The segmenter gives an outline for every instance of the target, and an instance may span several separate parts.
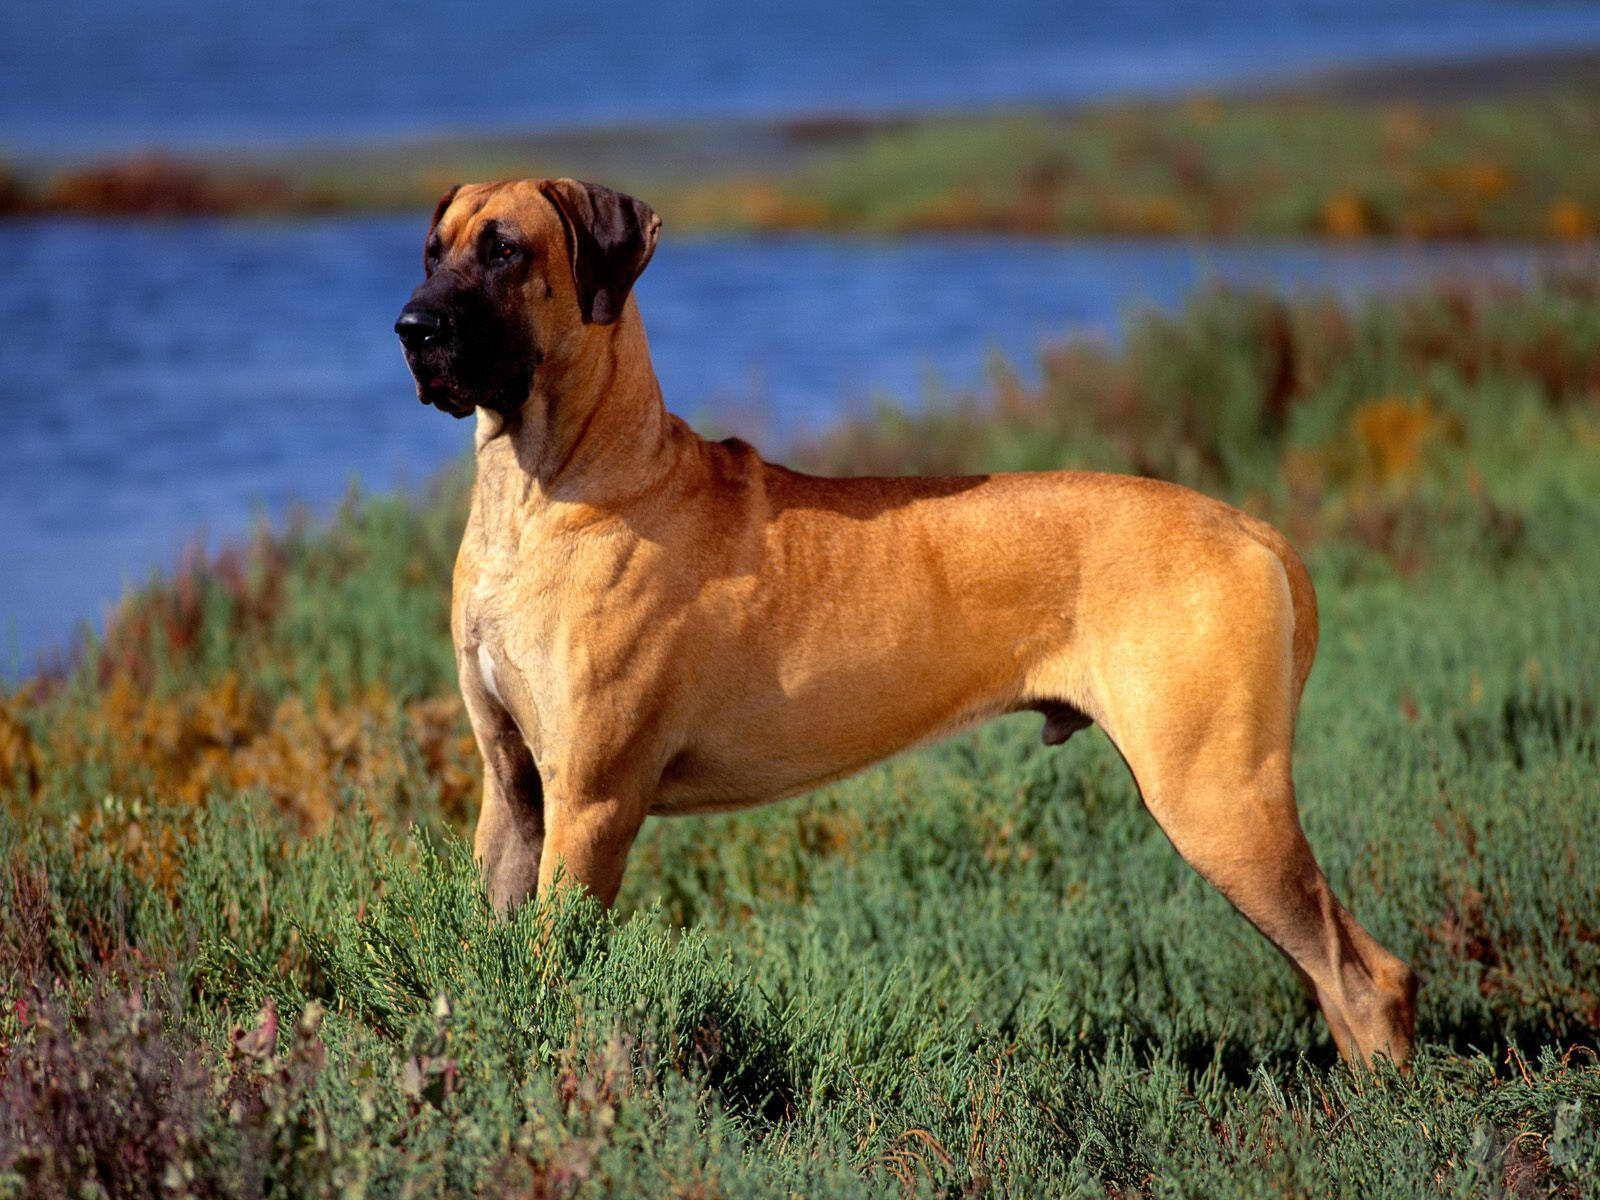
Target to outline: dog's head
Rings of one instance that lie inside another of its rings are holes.
[[[424,242],[424,281],[416,288],[395,324],[422,401],[460,418],[480,407],[511,413],[528,397],[536,369],[585,326],[610,326],[621,318],[630,290],[655,250],[661,219],[644,203],[601,186],[567,179],[463,185],[447,192],[436,208]]]

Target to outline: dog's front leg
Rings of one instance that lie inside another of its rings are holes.
[[[474,853],[483,870],[489,898],[496,912],[504,913],[532,895],[537,884],[545,830],[543,786],[536,762],[514,719],[477,682],[477,677],[463,672],[463,696],[483,764],[483,795],[474,838]]]
[[[540,893],[556,883],[583,886],[607,907],[613,903],[620,887],[629,852],[649,806],[641,789],[610,787],[603,789],[581,785],[553,788],[547,807],[547,827],[539,873]]]

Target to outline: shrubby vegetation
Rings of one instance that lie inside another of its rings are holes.
[[[779,807],[647,826],[614,916],[577,897],[491,921],[466,848],[478,767],[455,696],[445,614],[465,473],[420,498],[353,498],[330,523],[268,534],[130,595],[104,635],[5,699],[1,720],[0,1195],[219,1196],[1587,1195],[1600,1178],[1600,607],[1600,296],[1590,283],[1554,281],[1524,290],[1444,290],[1359,305],[1210,293],[1176,316],[1135,319],[1121,348],[1079,342],[1049,354],[1038,387],[999,369],[986,393],[849,424],[792,456],[822,470],[951,471],[1085,465],[1158,473],[1225,495],[1282,524],[1306,551],[1322,593],[1324,643],[1303,711],[1297,773],[1308,834],[1339,890],[1374,933],[1421,970],[1420,1056],[1411,1077],[1356,1078],[1343,1069],[1286,965],[1170,850],[1099,732],[1043,748],[1032,716],[1017,717]]]
[[[1580,240],[1594,237],[1600,215],[1600,182],[1581,149],[1594,138],[1600,112],[1584,89],[1431,103],[1329,97],[1197,97],[1185,101],[1101,106],[1079,112],[978,114],[904,122],[815,152],[790,171],[703,180],[662,194],[663,212],[674,221],[714,227],[885,232],[968,231],[1056,234],[1470,238],[1489,236]]]
[[[917,117],[722,123],[430,140],[421,144],[316,148],[251,157],[183,158],[150,152],[20,174],[9,187],[0,178],[0,212],[101,215],[270,214],[384,210],[424,213],[451,182],[547,174],[595,177],[648,198],[674,229],[880,232],[977,231],[1037,234],[1390,237],[1411,239],[1522,238],[1592,241],[1600,230],[1600,166],[1591,150],[1600,136],[1600,100],[1575,68],[1540,88],[1525,79],[1485,78],[1463,98],[1410,100],[1339,93],[1203,97],[1174,101],[1108,104],[1070,111],[1021,111]],[[1549,64],[1527,66],[1536,78]]]

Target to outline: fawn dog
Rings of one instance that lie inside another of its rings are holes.
[[[1318,637],[1315,595],[1304,565],[1274,528],[1181,486],[1139,478],[1073,471],[946,478],[819,478],[767,463],[743,441],[707,442],[664,408],[632,286],[654,253],[661,221],[645,203],[596,185],[557,178],[459,186],[440,200],[425,238],[425,277],[395,323],[422,400],[458,417],[476,414],[476,483],[453,580],[452,628],[462,695],[484,762],[484,795],[474,843],[494,906],[504,910],[564,873],[609,905],[644,817],[732,809],[791,796],[982,720],[1025,709],[1042,713],[1047,744],[1097,722],[1127,761],[1146,806],[1180,853],[1290,959],[1313,993],[1347,1061],[1406,1060],[1412,1048],[1416,976],[1366,932],[1333,894],[1301,831],[1291,773],[1293,726]]]

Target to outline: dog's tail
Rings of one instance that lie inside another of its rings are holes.
[[[1287,579],[1294,615],[1292,642],[1294,700],[1296,711],[1315,658],[1319,635],[1318,607],[1315,589],[1308,571],[1300,557],[1282,534],[1268,523],[1244,515],[1244,531],[1254,540],[1272,552],[1279,561]]]

